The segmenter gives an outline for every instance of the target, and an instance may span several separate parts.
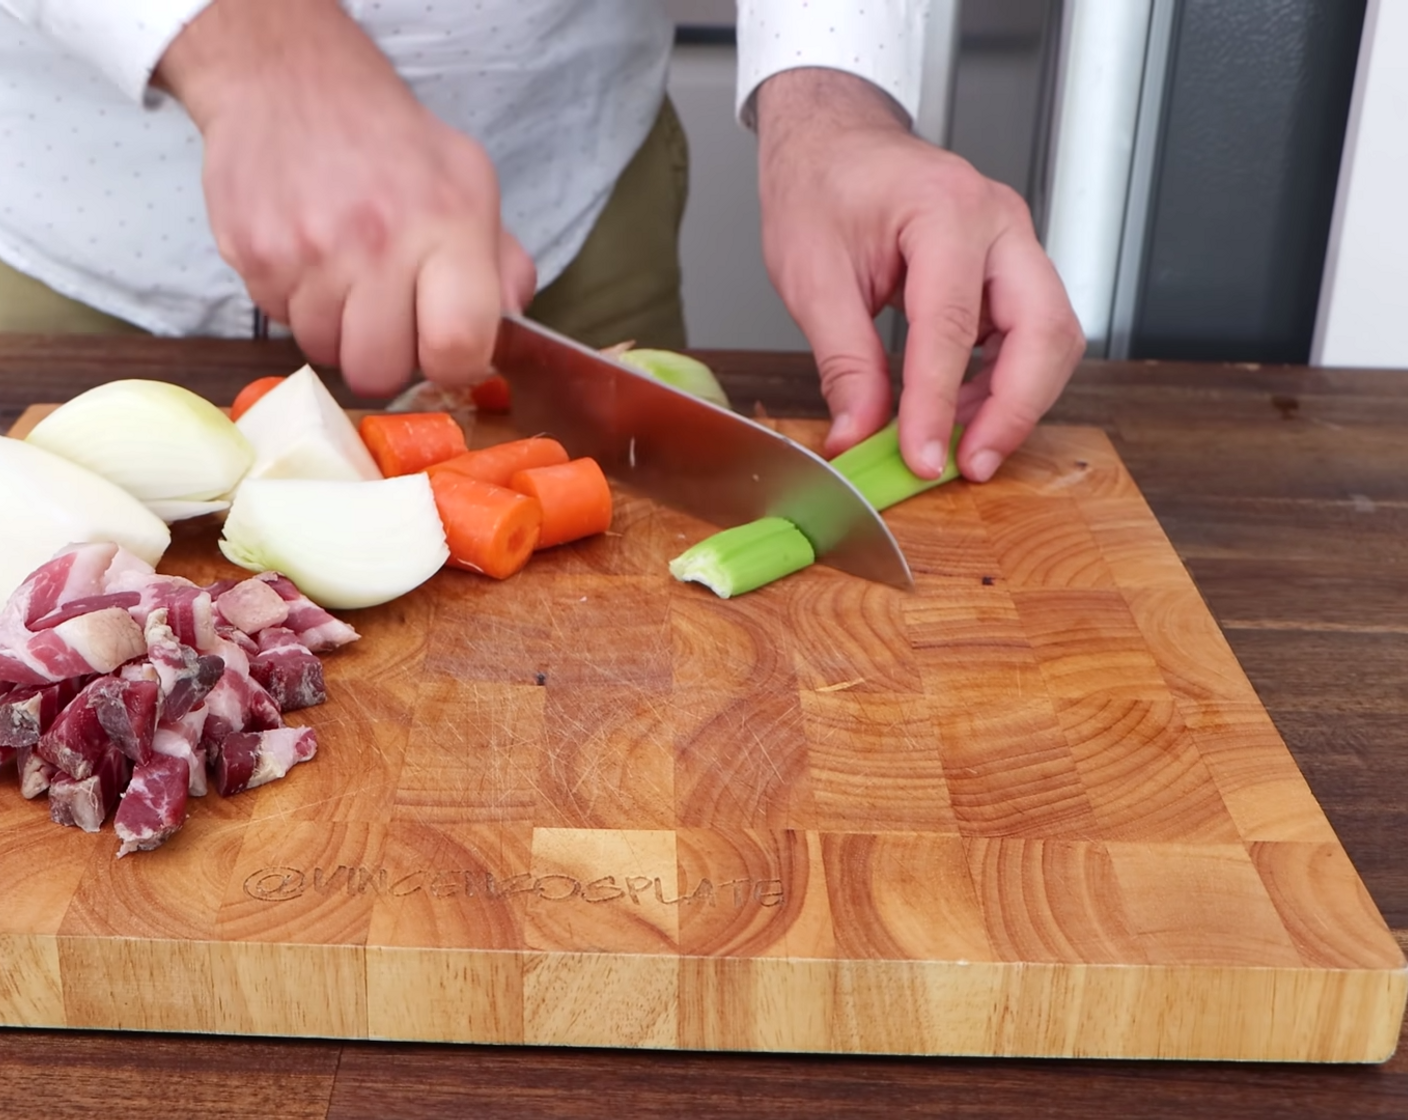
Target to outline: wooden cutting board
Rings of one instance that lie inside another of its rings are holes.
[[[293,718],[317,726],[321,752],[282,781],[225,801],[211,793],[167,847],[118,861],[111,827],[94,836],[57,826],[0,770],[0,1022],[14,1025],[565,1045],[887,1053],[1383,1061],[1397,1044],[1407,988],[1404,958],[1195,587],[1108,440],[1096,429],[1042,427],[991,484],[940,487],[885,514],[917,574],[910,594],[817,567],[732,602],[669,579],[666,562],[709,528],[621,489],[611,534],[544,554],[506,584],[449,571],[392,605],[348,614],[363,640],[326,657],[330,702]],[[203,581],[231,573],[207,532],[180,532],[162,568]],[[797,421],[782,428],[815,445],[821,427]]]

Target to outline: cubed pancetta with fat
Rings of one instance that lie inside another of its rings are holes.
[[[0,749],[15,749],[34,745],[42,734],[50,727],[59,713],[77,693],[88,678],[73,678],[50,685],[16,685],[0,697]]]
[[[323,702],[327,691],[318,654],[359,638],[354,629],[307,599],[288,578],[273,572],[201,586],[180,577],[157,574],[148,564],[114,545],[72,545],[34,572],[0,610],[0,766],[14,761],[23,797],[47,795],[52,819],[94,832],[114,813],[121,855],[157,847],[179,829],[186,818],[188,797],[204,795],[212,778],[222,793],[231,794],[284,777],[293,766],[314,756],[318,745],[313,729],[285,727],[282,712]]]
[[[46,793],[54,776],[58,773],[57,768],[42,758],[33,747],[22,747],[17,749],[17,769],[19,774],[21,794],[26,800],[33,800]]]
[[[282,625],[294,632],[302,643],[312,652],[325,652],[359,639],[355,629],[306,598],[291,580],[279,573],[265,572],[254,577],[269,584],[289,605],[289,612]]]
[[[141,629],[126,608],[109,599],[103,576],[117,559],[123,572],[153,571],[137,558],[113,544],[85,544],[65,549],[30,575],[0,610],[0,683],[45,684],[96,673],[108,673],[142,652]],[[62,612],[66,604],[90,599],[95,608],[70,617]]]
[[[156,672],[161,688],[161,718],[171,720],[180,719],[202,702],[219,680],[225,668],[224,660],[215,653],[198,653],[196,649],[180,641],[167,623],[168,608],[157,608],[147,616],[144,630],[148,660]]]
[[[134,620],[144,628],[153,612],[165,611],[165,624],[170,627],[178,641],[201,652],[208,652],[215,635],[215,613],[210,594],[206,589],[186,579],[174,576],[127,572],[110,583],[111,590],[134,591],[139,595],[139,602],[129,609]]]
[[[290,612],[290,604],[265,580],[252,577],[241,581],[219,595],[215,603],[218,618],[248,635],[254,636],[267,627],[283,625]]]
[[[159,722],[153,740],[153,750],[158,754],[179,758],[186,762],[189,771],[188,791],[191,796],[200,797],[205,796],[208,790],[207,771],[207,751],[201,744],[202,734],[207,715],[207,709],[201,705],[177,720],[164,719]]]
[[[123,789],[127,784],[132,768],[130,762],[123,753],[115,748],[108,748],[86,778],[76,779],[62,773],[54,774],[48,789],[48,798],[51,819],[60,825],[75,826],[87,832],[97,832],[116,806]]]
[[[121,796],[114,822],[115,831],[122,842],[117,854],[119,858],[134,851],[149,851],[161,845],[184,824],[187,816],[188,776],[184,762],[176,758],[158,754],[147,762],[133,769],[130,780]]]
[[[316,736],[312,728],[283,727],[261,732],[244,732],[229,736],[224,740],[215,770],[217,791],[224,797],[262,785],[285,776],[293,766],[314,756],[317,748]]]
[[[321,660],[307,648],[293,631],[283,627],[269,627],[259,633],[259,652],[250,661],[250,675],[271,694],[283,712],[319,705],[326,700],[325,680]]]
[[[129,680],[107,675],[95,679],[85,686],[65,708],[38,741],[35,748],[39,755],[70,777],[81,780],[88,777],[109,747],[115,747],[135,763],[145,762],[151,755],[151,744],[156,724],[158,687],[153,680]]]
[[[219,680],[206,697],[203,705],[208,712],[200,743],[211,761],[217,759],[223,740],[229,735],[243,731],[262,731],[282,726],[281,712],[273,697],[250,676],[248,656],[240,644],[217,636],[214,647],[224,662],[224,670]]]

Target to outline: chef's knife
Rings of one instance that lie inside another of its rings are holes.
[[[812,543],[819,561],[857,576],[903,588],[914,586],[909,566],[886,524],[851,484],[824,460],[796,442],[745,417],[669,385],[522,317],[506,315],[500,323],[493,364],[511,384],[515,422],[522,430],[550,434],[572,455],[596,458],[606,474],[661,502],[726,528],[772,514],[791,520]]]

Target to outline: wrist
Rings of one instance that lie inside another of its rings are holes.
[[[911,123],[905,110],[879,87],[864,79],[840,70],[810,67],[782,71],[771,76],[758,87],[754,98],[759,142],[771,144],[799,131],[814,130],[824,133],[856,129],[909,132]]]
[[[247,93],[286,80],[315,82],[334,74],[340,60],[365,53],[390,72],[390,65],[342,8],[339,0],[216,0],[200,12],[168,46],[153,74],[153,83],[178,98],[202,132],[209,122]]]

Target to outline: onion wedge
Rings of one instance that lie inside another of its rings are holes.
[[[114,542],[154,567],[170,544],[170,529],[137,499],[113,483],[63,457],[22,440],[0,437],[0,603],[4,602],[29,574],[69,544]]]
[[[248,479],[239,487],[224,525],[220,549],[232,562],[253,571],[274,570],[288,576],[313,601],[330,610],[369,607],[392,600],[422,584],[444,565],[450,554],[429,481],[423,473],[390,479],[370,481],[279,479]]]
[[[152,380],[126,379],[100,385],[72,399],[38,422],[25,441],[81,465],[119,486],[143,502],[205,502],[227,498],[252,464],[255,453],[244,436],[219,408],[182,386]]]
[[[235,424],[252,445],[257,457],[246,478],[294,478],[356,481],[381,479],[381,474],[351,420],[311,367],[305,365],[255,402]]]

